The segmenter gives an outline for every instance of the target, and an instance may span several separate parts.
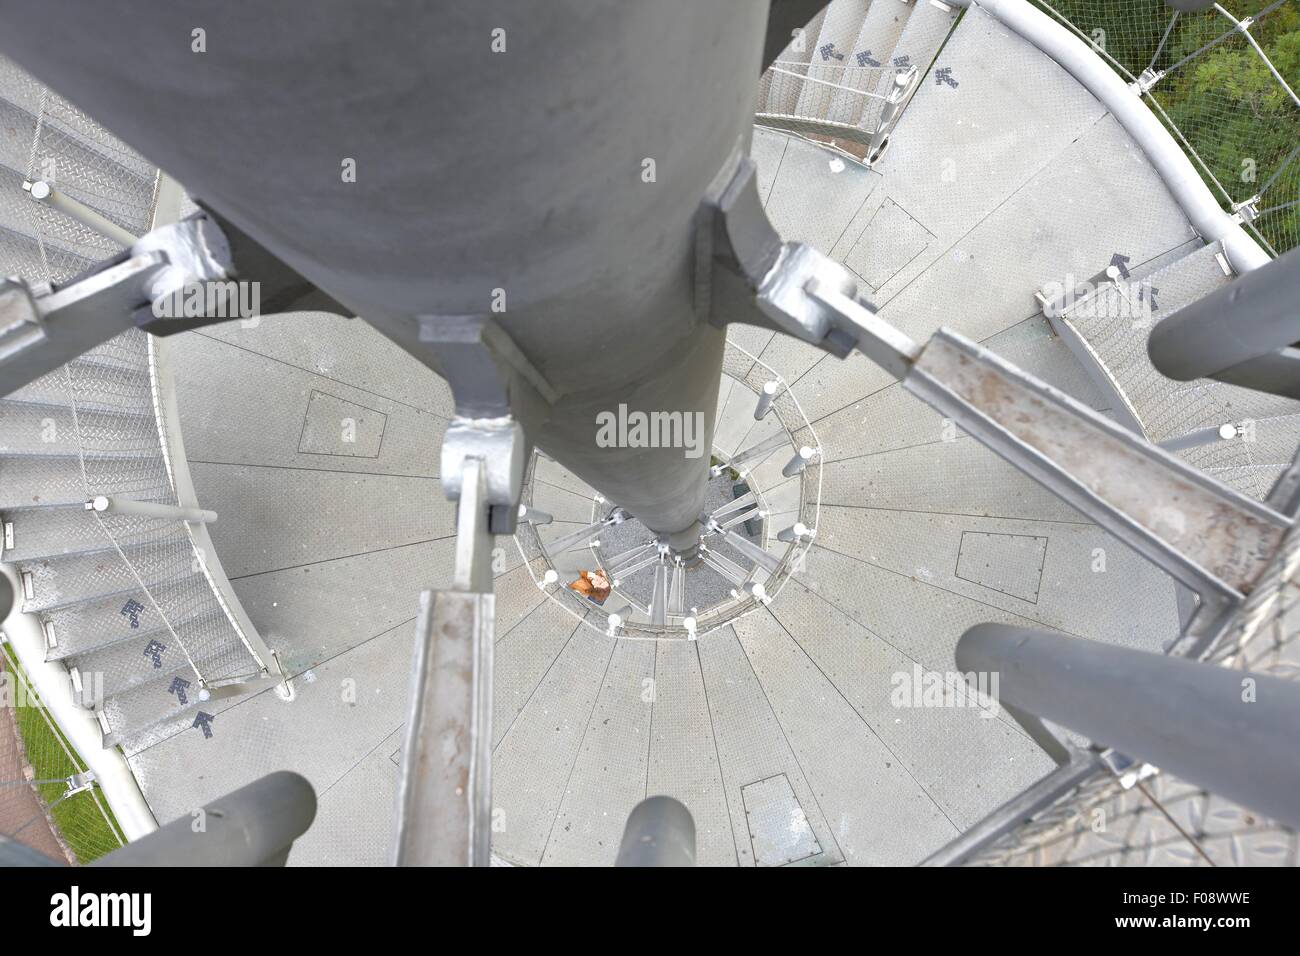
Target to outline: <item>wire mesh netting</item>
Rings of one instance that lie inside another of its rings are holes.
[[[1179,140],[1226,209],[1238,208],[1257,238],[1275,255],[1300,245],[1300,105],[1293,90],[1300,79],[1300,1],[1285,0],[1237,0],[1195,13],[1177,13],[1162,0],[1033,0],[1038,5],[1070,25],[1130,81],[1142,80],[1148,105]]]
[[[98,785],[86,778],[87,766],[63,738],[7,646],[0,646],[0,757],[0,838],[11,839],[56,861],[85,864],[121,846],[125,841]]]

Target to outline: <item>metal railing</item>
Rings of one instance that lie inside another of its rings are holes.
[[[1295,0],[1229,0],[1201,12],[1179,13],[1160,0],[1029,0],[1086,40],[1135,90],[1180,143],[1228,212],[1234,212],[1262,246],[1275,256],[1300,244],[1300,100],[1277,64],[1294,68],[1294,53],[1289,52],[1300,29],[1300,4]]]
[[[862,67],[833,64],[812,64],[795,61],[777,60],[761,75],[755,123],[797,133],[828,136],[867,147],[878,133],[883,133],[897,118],[888,106],[893,84],[889,79],[901,71],[889,66]]]

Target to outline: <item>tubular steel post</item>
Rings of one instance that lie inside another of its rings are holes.
[[[86,502],[85,508],[100,513],[131,515],[206,524],[214,523],[218,516],[216,512],[204,509],[173,506],[161,503],[140,501],[118,496],[105,496],[99,495]]]
[[[1086,735],[1097,744],[1113,747],[1223,797],[1231,799],[1292,827],[1300,824],[1300,685],[1274,676],[1237,671],[1179,657],[1143,652],[1051,632],[984,623],[968,630],[956,644],[956,664],[961,673],[999,673],[1001,694],[1008,704]]]
[[[95,861],[91,866],[112,867],[158,866],[253,866],[284,865],[294,840],[306,832],[316,815],[317,799],[310,782],[296,773],[278,770],[202,807],[203,830],[195,832],[193,819],[189,813]]]
[[[1153,364],[1164,375],[1182,381],[1218,376],[1225,371],[1286,348],[1300,340],[1300,247],[1243,276],[1162,320],[1152,331],[1148,341],[1148,351]]]
[[[638,803],[629,816],[619,848],[615,866],[620,867],[693,867],[696,862],[696,843],[695,826],[689,810],[680,802],[668,796],[652,796]]]
[[[48,183],[40,180],[23,182],[23,189],[28,192],[33,200],[40,202],[65,214],[105,237],[125,247],[131,247],[139,238],[102,215],[90,207],[55,189]]]

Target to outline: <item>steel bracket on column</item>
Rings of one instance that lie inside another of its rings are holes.
[[[455,402],[455,414],[446,431],[442,444],[441,471],[444,492],[449,501],[461,499],[461,478],[467,458],[485,462],[487,501],[490,507],[489,530],[494,534],[513,534],[517,524],[524,469],[530,451],[521,425],[512,413],[512,403],[522,390],[531,401],[555,402],[557,394],[489,315],[421,316],[419,339],[436,353]]]
[[[755,163],[746,157],[737,160],[725,184],[712,190],[705,203],[707,229],[701,229],[697,242],[697,270],[708,279],[697,283],[697,311],[707,311],[709,320],[721,326],[734,322],[753,324],[785,332],[842,358],[859,345],[857,330],[849,319],[808,293],[810,282],[856,301],[857,280],[847,269],[804,243],[783,243],[767,217],[758,194]],[[857,302],[861,310],[874,318],[874,309],[869,304]]]
[[[228,246],[221,231],[202,215],[154,230],[137,241],[131,248],[100,263],[66,283],[53,287],[29,284],[19,278],[0,281],[0,396],[15,390],[137,324],[150,332],[180,331],[172,326],[179,320],[158,317],[158,304],[171,301],[189,287],[226,280],[233,270]]]

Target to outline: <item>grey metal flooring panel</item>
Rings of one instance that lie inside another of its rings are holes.
[[[655,670],[656,642],[617,641],[589,718],[542,856],[542,865],[613,865],[628,814],[645,797]]]
[[[709,693],[702,676],[699,642],[659,641],[655,654],[649,754],[646,795],[669,795],[681,801],[690,811],[695,824],[697,866],[734,866],[739,862],[735,837],[721,772],[709,704]]]
[[[453,533],[453,505],[444,498],[437,478],[360,475],[343,472],[315,472],[193,463],[191,471],[203,506],[232,517],[239,515],[239,527],[231,520],[224,527],[219,518],[210,531],[228,576],[235,578],[446,537]]]
[[[788,635],[857,714],[876,739],[949,822],[964,830],[1052,769],[1054,764],[1008,716],[995,709],[980,708],[972,697],[958,697],[959,706],[896,706],[895,689],[913,684],[916,661],[814,593],[796,583],[789,585],[770,609]],[[873,803],[874,795],[867,791],[858,798],[865,809]],[[955,663],[942,668],[924,668],[942,673],[955,671]],[[838,590],[853,586],[852,579],[837,581]],[[832,583],[823,573],[822,586]]]
[[[494,833],[494,851],[509,862],[531,865],[540,864],[570,782],[571,775],[617,642],[580,627],[563,649],[510,730],[495,748],[493,760],[494,809],[500,814],[503,830]]]
[[[509,731],[565,647],[583,625],[581,621],[553,602],[547,601],[538,605],[524,618],[499,637],[494,645],[493,713],[492,718],[493,746],[499,744]]]
[[[994,607],[1037,625],[1157,652],[1163,641],[1178,634],[1178,621],[1172,579],[1101,529],[1089,523],[993,518],[948,514],[886,511],[824,506],[817,544],[800,579],[809,581],[839,562],[827,550],[892,573],[896,582],[909,581],[932,590],[963,596],[991,611]],[[1044,561],[1032,601],[962,577],[960,563],[967,533],[1012,535],[1041,539]],[[832,584],[821,591],[835,602],[853,597]],[[908,594],[907,599],[931,608],[940,595]],[[868,574],[860,565],[852,571]]]
[[[274,770],[289,769],[305,775],[320,795],[345,776],[400,727],[404,719],[414,626],[405,624],[314,669],[312,676],[295,679],[295,699],[288,703],[269,690],[209,710],[216,713],[210,740],[195,729],[187,729],[127,755],[152,809],[162,823],[189,815],[193,809]],[[306,856],[315,840],[331,841],[335,832],[354,825],[353,816],[372,814],[391,823],[395,807],[384,799],[376,805],[374,793],[360,792],[352,805],[323,805],[312,827],[296,846]]]
[[[914,863],[957,834],[957,828],[822,672],[771,614],[757,613],[737,621],[733,627],[787,737],[814,790],[819,807],[834,824],[835,841],[848,863],[869,865]]]
[[[703,677],[707,688],[710,719],[739,862],[743,867],[757,864],[742,793],[746,786],[781,774],[787,779],[822,851],[803,863],[807,865],[829,865],[843,859],[829,825],[768,696],[732,627],[726,627],[707,635],[696,643]]]
[[[292,673],[300,673],[398,625],[415,620],[420,589],[447,585],[451,578],[454,540],[448,538],[238,579],[232,582],[246,612],[268,645],[279,653],[282,664]]]
[[[1078,512],[973,439],[958,432],[953,440],[918,445],[847,461],[829,462],[822,470],[822,504],[998,516],[1027,517],[1051,520],[1078,520]]]
[[[453,411],[449,388],[444,381],[387,338],[376,332],[361,319],[346,319],[327,313],[298,312],[262,317],[259,322],[230,322],[180,336],[177,341],[188,342],[195,337],[208,337],[276,360],[286,366],[300,369],[448,418]]]
[[[437,476],[442,438],[447,422],[446,418],[259,355],[241,351],[214,339],[194,335],[177,353],[175,371],[188,457],[194,462],[246,463],[265,467],[347,471],[378,475]]]

